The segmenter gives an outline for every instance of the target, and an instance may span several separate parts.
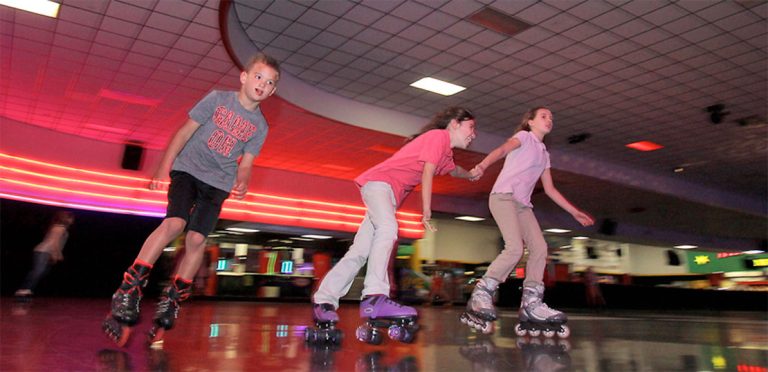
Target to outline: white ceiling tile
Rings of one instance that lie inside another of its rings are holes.
[[[437,31],[442,31],[454,24],[460,21],[462,22],[466,22],[450,14],[438,11],[430,13],[420,20],[418,22],[419,25],[425,26]]]
[[[164,57],[168,52],[170,48],[162,45],[138,40],[132,45],[131,52],[133,54],[138,54],[150,57]]]
[[[520,11],[513,16],[524,21],[530,24],[535,25],[556,15],[562,11],[554,7],[548,5],[544,3],[536,3],[525,9]]]
[[[210,43],[201,41],[185,37],[181,37],[176,42],[173,47],[175,48],[193,53],[206,53],[208,49],[212,48],[214,46]]]
[[[447,3],[441,7],[441,11],[443,11],[455,17],[462,18],[462,19],[467,17],[484,7],[484,5],[480,3],[474,1],[460,0],[452,0]]]
[[[265,9],[266,12],[285,18],[292,20],[298,19],[308,8],[302,4],[297,2],[285,1],[275,1],[270,4],[268,8]]]
[[[428,14],[433,11],[433,9],[424,5],[413,2],[408,2],[406,1],[398,6],[396,9],[392,10],[389,14],[411,21],[417,21]]]
[[[608,31],[599,34],[588,39],[581,41],[586,45],[598,50],[617,43],[623,40],[622,38]]]
[[[262,13],[257,19],[249,28],[249,29],[254,27],[271,31],[277,33],[281,33],[288,27],[292,24],[292,22],[284,18],[271,15],[266,13]]]
[[[507,55],[512,55],[525,48],[529,46],[528,44],[519,41],[513,38],[507,40],[493,46],[492,45],[492,49],[500,53]]]
[[[642,16],[643,19],[653,24],[658,26],[666,24],[674,21],[687,15],[688,13],[675,5],[671,4],[672,5],[667,5]]]
[[[612,32],[620,36],[625,38],[629,38],[644,33],[652,28],[652,25],[645,21],[639,18],[629,21],[611,29],[611,33]]]
[[[391,34],[370,28],[366,28],[359,33],[353,38],[356,40],[374,46],[378,45],[391,38]]]
[[[717,27],[706,25],[688,32],[679,36],[693,43],[697,43],[711,38],[719,35],[721,31]]]
[[[597,69],[604,72],[609,74],[622,69],[627,68],[629,64],[618,59],[614,59],[605,62],[599,65],[593,66]]]
[[[590,22],[604,29],[611,29],[627,22],[635,18],[634,15],[620,9],[613,9],[590,20]]]
[[[587,23],[583,23],[562,33],[569,38],[577,41],[581,41],[596,35],[603,31],[599,28],[591,24]]]
[[[569,13],[584,20],[590,20],[593,18],[608,12],[614,7],[607,3],[599,1],[587,1],[567,10]]]
[[[141,24],[149,17],[150,10],[124,3],[118,2],[109,2],[106,15],[115,18],[134,23]]]
[[[642,47],[641,46],[631,41],[625,41],[619,42],[601,49],[602,52],[612,55],[616,57],[621,57],[633,52]]]
[[[573,16],[566,13],[560,13],[538,24],[540,26],[557,33],[562,32],[575,26],[582,22],[579,18]]]
[[[190,38],[207,42],[213,44],[220,40],[221,36],[219,31],[217,29],[210,27],[194,23],[193,23],[188,26],[183,35]]]
[[[496,44],[509,38],[506,36],[490,30],[484,30],[468,39],[470,41],[476,44],[486,47],[486,48]]]
[[[291,25],[284,29],[283,34],[303,41],[308,41],[312,39],[316,35],[321,31],[316,28],[309,26],[297,22],[291,23]]]
[[[204,25],[218,25],[218,8],[206,8],[201,9],[194,18],[193,23],[198,23]]]
[[[517,58],[521,59],[521,60],[529,62],[534,61],[550,53],[545,50],[533,46],[528,48],[527,48],[517,55]]]
[[[200,5],[187,2],[177,1],[159,1],[155,7],[154,12],[163,14],[185,20],[190,20],[194,18],[201,9]]]
[[[436,31],[420,25],[414,24],[401,32],[397,35],[403,38],[416,42],[422,42],[435,35]]]
[[[667,31],[675,35],[680,35],[687,32],[700,27],[706,24],[702,19],[695,15],[688,15],[678,19],[674,21],[663,25],[662,28]]]
[[[759,23],[754,23],[735,30],[731,32],[733,35],[742,39],[749,40],[751,44],[764,49],[767,44],[768,46],[768,30],[766,30],[765,23],[757,22]],[[756,43],[754,39],[752,39],[758,37],[762,39],[762,43]]]
[[[674,36],[663,30],[659,29],[649,29],[649,30],[629,38],[633,41],[641,45],[650,46],[659,42],[667,39]]]
[[[172,33],[167,32],[157,29],[146,27],[141,29],[141,31],[137,37],[137,39],[157,44],[164,45],[171,45],[176,42],[179,37],[179,35]]]
[[[390,34],[396,34],[408,27],[411,23],[400,18],[388,15],[386,15],[377,21],[370,26],[372,27]]]
[[[172,33],[181,34],[189,23],[188,21],[183,20],[169,16],[157,13],[152,13],[148,19],[146,23],[147,26],[155,28]]]
[[[724,2],[719,2],[709,7],[703,9],[696,12],[696,15],[710,22],[730,16],[741,11],[745,11],[744,7],[737,2],[733,1],[722,1]]]
[[[562,10],[566,10],[574,7],[582,3],[587,0],[544,0],[544,2],[554,7]]]
[[[246,31],[247,34],[257,47],[263,47],[269,44],[279,36],[279,34],[260,28],[254,26],[250,26]]]
[[[762,24],[764,28],[766,20],[761,18],[755,14],[751,12],[747,11],[742,11],[727,17],[725,17],[714,22],[714,24],[722,29],[727,31],[731,31],[742,27],[746,25],[757,23]]]
[[[649,48],[661,54],[666,54],[671,52],[685,47],[689,45],[687,42],[678,37],[671,37],[654,44],[650,45],[649,44]]]
[[[80,9],[73,7],[66,7],[60,11],[59,15],[59,19],[91,27],[97,28],[101,22],[103,15]]]

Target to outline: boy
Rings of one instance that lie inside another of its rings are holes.
[[[239,91],[212,91],[189,112],[189,118],[173,137],[149,186],[151,190],[159,189],[171,173],[166,217],[145,241],[133,265],[126,270],[121,284],[112,297],[111,313],[103,323],[103,330],[120,346],[125,345],[130,334],[130,327],[138,321],[140,299],[152,266],[161,254],[164,247],[186,229],[185,247],[186,252],[169,286],[164,289],[154,317],[154,326],[150,334],[153,342],[162,342],[163,331],[171,329],[179,311],[179,303],[190,296],[191,283],[203,257],[206,237],[215,226],[224,201],[230,193],[237,199],[243,199],[247,192],[253,162],[266,138],[268,127],[259,107],[260,103],[275,93],[280,74],[278,61],[260,52],[252,58],[240,74],[241,87]],[[238,166],[237,158],[243,156]]]

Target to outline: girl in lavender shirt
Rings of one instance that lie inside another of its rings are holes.
[[[523,255],[523,245],[529,252],[520,310],[520,321],[556,324],[561,337],[567,336],[565,328],[559,327],[568,319],[564,313],[548,307],[543,301],[543,276],[547,255],[547,246],[539,225],[532,211],[531,195],[537,181],[541,179],[545,193],[559,206],[568,212],[583,226],[594,225],[594,218],[575,207],[555,188],[550,171],[550,158],[542,139],[553,130],[553,115],[547,107],[537,107],[526,112],[516,133],[503,144],[491,152],[472,170],[480,176],[493,163],[505,157],[504,165],[494,185],[489,200],[490,211],[501,231],[505,244],[504,249],[489,267],[483,278],[479,280],[467,305],[467,313],[462,316],[462,321],[473,327],[488,333],[492,332],[492,323],[497,317],[492,298],[498,285],[506,280]]]

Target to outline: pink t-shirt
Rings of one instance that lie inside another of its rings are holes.
[[[518,202],[529,207],[533,207],[530,200],[534,187],[545,169],[550,167],[550,161],[549,154],[544,143],[529,131],[519,131],[512,137],[520,140],[521,146],[507,154],[503,167],[492,189],[492,193],[512,193]]]
[[[449,131],[442,129],[434,129],[420,135],[405,145],[388,159],[369,169],[355,179],[356,184],[361,187],[370,181],[380,181],[388,183],[392,187],[398,207],[408,194],[420,183],[423,172],[424,163],[429,162],[436,166],[436,175],[445,175],[455,168],[450,140]]]

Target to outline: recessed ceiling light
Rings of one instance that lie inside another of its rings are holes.
[[[583,236],[575,236],[577,237],[573,237],[573,239],[578,240],[585,240],[589,239],[589,237]]]
[[[571,230],[555,228],[550,228],[552,229],[548,229],[544,230],[547,232],[554,233],[567,233],[571,231]]]
[[[695,245],[689,245],[685,244],[683,245],[678,245],[674,246],[674,248],[681,249],[693,249],[699,247]]]
[[[647,152],[650,151],[654,151],[663,148],[664,146],[655,143],[650,141],[638,141],[640,142],[636,142],[625,145],[626,147],[641,151]]]
[[[750,250],[742,252],[744,254],[758,254],[765,253],[765,251],[761,250]]]
[[[455,217],[455,219],[460,220],[472,222],[476,222],[483,221],[486,219],[484,218],[472,216],[457,216],[459,217]]]
[[[46,0],[0,0],[0,5],[3,5],[18,9],[54,18],[57,18],[58,12],[61,4]]]
[[[450,96],[466,89],[465,87],[460,86],[440,80],[429,77],[425,77],[411,84],[411,86],[446,96]]]
[[[329,239],[333,237],[331,236],[321,235],[308,234],[300,236],[304,238],[319,239]]]

